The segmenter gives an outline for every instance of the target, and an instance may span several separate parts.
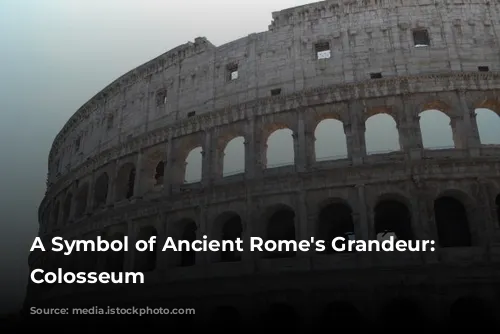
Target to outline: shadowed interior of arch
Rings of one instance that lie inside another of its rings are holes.
[[[215,309],[212,313],[209,322],[209,328],[216,328],[224,333],[225,333],[229,330],[237,331],[241,323],[241,317],[239,312],[236,308],[232,306],[224,305],[225,306],[220,306]]]
[[[233,212],[225,212],[217,217],[214,223],[215,233],[218,237],[217,240],[235,240],[238,238],[242,238],[242,224],[241,217],[237,214]],[[234,262],[241,261],[242,254],[235,249],[234,251],[228,250],[218,252],[213,254],[215,261],[226,262]]]
[[[338,202],[336,203],[331,203],[322,208],[319,214],[317,230],[318,238],[325,241],[325,251],[321,253],[333,253],[334,251],[330,245],[332,240],[337,237],[342,237],[346,239],[345,245],[347,244],[347,240],[355,240],[354,226],[351,207],[344,203]],[[339,247],[339,242],[335,244]]]
[[[94,185],[94,208],[98,208],[103,206],[106,205],[107,200],[108,196],[109,181],[109,177],[107,173],[103,172],[96,180],[95,184]]]
[[[124,269],[125,251],[107,251],[105,257],[105,262],[104,266],[108,272],[116,272],[114,273],[122,272]],[[111,242],[115,240],[124,241],[125,233],[118,232],[109,237],[107,240]]]
[[[327,331],[336,332],[339,328],[349,328],[350,330],[363,329],[366,325],[366,321],[359,310],[352,304],[346,301],[336,301],[328,304],[325,308],[320,317],[318,327],[323,331]]]
[[[412,230],[411,213],[407,206],[398,200],[390,199],[384,199],[379,201],[374,210],[374,218],[375,232],[378,240],[384,240],[393,235],[398,240],[403,240],[408,241],[414,239]]]
[[[451,306],[449,312],[450,318],[449,322],[452,328],[458,329],[469,328],[487,328],[493,331],[495,327],[495,322],[492,308],[483,300],[477,297],[467,296],[458,298]]]
[[[295,225],[295,213],[290,207],[281,206],[276,208],[269,218],[267,222],[267,240],[272,240],[276,241],[283,240],[296,240]],[[294,257],[296,253],[292,250],[288,251],[269,251],[264,254],[268,258],[283,258]]]
[[[397,297],[386,304],[382,309],[379,316],[379,325],[380,329],[397,329],[402,327],[423,330],[426,326],[428,320],[423,310],[418,303],[408,298],[401,297]]]
[[[497,219],[498,225],[500,228],[500,195],[499,193],[496,197],[495,201],[496,207]]]
[[[466,247],[471,246],[471,237],[468,218],[466,209],[462,203],[454,197],[448,196],[443,196],[438,198],[434,202],[434,209],[437,232],[438,232],[438,242],[441,247]]]
[[[268,326],[266,327],[276,329],[280,328],[280,332],[296,331],[300,324],[300,318],[295,309],[291,305],[284,303],[275,303],[270,305],[268,310],[263,314],[263,322]]]

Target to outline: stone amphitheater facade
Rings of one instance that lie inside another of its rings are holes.
[[[194,307],[201,321],[237,317],[250,324],[264,314],[306,328],[321,323],[323,314],[361,315],[370,321],[386,320],[398,309],[414,315],[422,311],[428,320],[453,319],[465,299],[477,309],[499,313],[500,279],[500,146],[481,144],[475,110],[485,107],[500,115],[500,2],[484,0],[402,0],[323,1],[275,12],[269,29],[217,47],[201,37],[169,51],[120,77],[82,106],[59,132],[50,150],[46,193],[39,210],[41,238],[92,239],[99,235],[113,240],[128,235],[132,241],[156,235],[160,244],[166,237],[218,239],[237,236],[306,240],[353,233],[357,239],[371,240],[384,231],[393,231],[398,238],[437,240],[437,251],[421,253],[250,253],[234,254],[158,252],[154,254],[87,254],[77,259],[32,252],[29,259],[30,268],[63,268],[69,271],[104,271],[117,270],[146,272],[146,284],[127,288],[94,286],[28,286],[26,304],[57,305],[63,303],[95,306],[96,300],[131,305]],[[364,134],[367,118],[384,113],[394,118],[399,134],[400,150],[381,154],[367,154]],[[348,157],[326,161],[316,161],[314,129],[324,119],[336,119],[343,124]],[[455,147],[432,151],[423,147],[418,115],[433,108],[449,116]],[[267,137],[280,128],[293,131],[294,165],[266,168]],[[245,171],[225,178],[222,172],[225,146],[235,137],[244,137]],[[189,151],[202,147],[201,182],[185,183],[185,162]]]

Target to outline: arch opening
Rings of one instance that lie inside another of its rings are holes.
[[[115,200],[118,201],[129,199],[134,195],[135,187],[135,182],[136,170],[134,164],[130,163],[125,163],[119,170],[117,174],[116,187],[116,196]]]
[[[346,239],[344,243],[347,247],[348,240],[355,240],[355,234],[354,225],[351,208],[346,204],[342,203],[332,203],[322,208],[319,214],[318,221],[318,231],[317,229],[318,238],[326,241],[325,245],[327,249],[322,253],[333,253],[335,252],[331,246],[332,240],[337,237],[342,237]],[[338,242],[335,245],[340,246]]]
[[[125,251],[113,251],[109,250],[106,255],[106,267],[108,272],[113,272],[118,273],[123,271],[124,267]],[[116,233],[108,240],[111,242],[117,240],[124,242],[125,237],[124,233]]]
[[[347,147],[347,143],[343,124],[341,121],[334,119],[324,119],[317,125],[314,133],[315,139],[315,155],[316,161],[325,161],[343,159],[347,158],[348,154]]]
[[[466,210],[463,204],[458,200],[449,196],[444,196],[435,200],[434,205],[434,210],[439,242],[439,247],[467,247],[471,246],[471,235],[469,227],[469,223]]]
[[[455,147],[454,136],[454,132],[451,125],[451,118],[441,111],[434,109],[430,109],[424,111],[419,114],[420,118],[419,123],[421,133],[423,149],[446,149]]]
[[[386,199],[379,202],[376,206],[374,212],[374,217],[375,231],[378,241],[385,240],[393,236],[397,240],[411,241],[413,238],[411,217],[411,213],[406,205],[399,201],[390,199]]]
[[[294,165],[295,161],[294,142],[293,135],[293,131],[287,128],[285,129],[280,129],[275,131],[269,136],[267,140],[266,161],[265,168],[274,168],[286,166],[290,165]]]
[[[286,207],[280,207],[271,215],[267,223],[267,240],[272,240],[277,242],[281,240],[296,240],[295,229],[295,215],[294,211],[290,208]],[[296,253],[291,247],[290,249],[281,251],[276,250],[274,251],[269,251],[265,254],[267,258],[287,258],[294,257]]]
[[[155,184],[156,186],[161,185],[163,185],[164,179],[165,164],[164,161],[159,161],[157,165],[156,165],[154,178],[155,180]]]
[[[223,172],[222,170],[223,177],[245,173],[245,141],[244,137],[240,136],[234,138],[228,142],[223,152],[224,155],[223,160]]]
[[[379,154],[392,152],[401,150],[399,132],[396,121],[394,119],[391,115],[384,113],[379,113],[369,117],[365,123],[365,142],[367,154]]]
[[[88,184],[83,184],[79,189],[76,196],[75,197],[75,213],[74,211],[75,218],[79,218],[82,217],[85,212],[87,208],[88,190],[89,189]]]
[[[97,208],[106,205],[108,193],[109,182],[109,178],[108,174],[104,171],[97,179],[94,186],[94,208]]]
[[[202,177],[202,167],[203,161],[202,156],[203,150],[201,146],[191,150],[187,157],[185,162],[186,164],[184,180],[184,183],[188,184],[191,183],[196,183],[201,181]]]
[[[500,116],[496,113],[490,109],[483,108],[479,108],[475,110],[476,116],[476,122],[479,136],[481,144],[486,145],[500,145],[500,131],[497,130],[500,128]]]
[[[140,252],[136,250],[134,256],[135,258],[135,270],[139,272],[150,272],[156,270],[157,260],[157,244],[156,242],[153,250],[148,250]],[[137,236],[137,240],[142,240],[147,242],[151,237],[157,237],[158,235],[157,230],[153,227],[150,226],[141,228]]]

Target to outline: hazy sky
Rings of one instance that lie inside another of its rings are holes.
[[[0,167],[1,183],[4,190],[1,194],[0,210],[5,228],[1,236],[0,299],[20,307],[28,277],[27,259],[32,241],[37,233],[37,209],[45,191],[48,152],[54,137],[71,115],[93,95],[125,72],[165,52],[198,36],[204,36],[217,46],[254,32],[266,31],[271,21],[271,12],[311,2],[307,0],[238,1],[206,0],[163,1],[143,0],[0,0],[0,148],[3,158]],[[327,145],[323,147],[323,155],[336,155]],[[380,142],[370,139],[374,150],[382,149]],[[332,127],[322,131],[331,132]]]

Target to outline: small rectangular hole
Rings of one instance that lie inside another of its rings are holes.
[[[281,94],[281,88],[276,88],[278,89],[272,89],[271,92],[271,96],[276,96]]]
[[[193,117],[197,114],[196,113],[195,111],[190,111],[192,112],[188,112],[187,116],[188,118]]]
[[[239,74],[238,71],[238,65],[236,64],[232,64],[227,66],[227,79],[228,81],[232,81],[238,79]]]
[[[413,30],[414,47],[425,47],[430,45],[430,39],[429,35],[428,30],[424,29]]]
[[[331,58],[331,53],[330,46],[328,42],[320,42],[322,43],[318,43],[315,45],[315,49],[316,59],[327,59]]]
[[[373,79],[377,79],[382,78],[382,74],[379,72],[375,73],[370,73],[370,78]]]
[[[487,72],[489,71],[489,67],[487,66],[478,66],[478,71],[483,72]]]

